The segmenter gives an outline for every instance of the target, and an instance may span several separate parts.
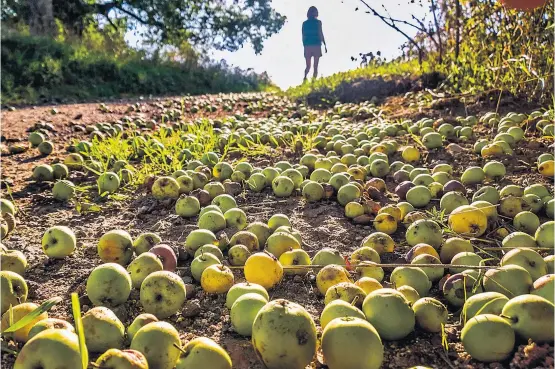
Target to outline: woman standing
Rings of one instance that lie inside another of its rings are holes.
[[[313,78],[316,78],[318,74],[318,69],[319,59],[322,55],[321,46],[323,42],[327,54],[327,48],[322,29],[322,22],[316,18],[318,18],[318,11],[316,7],[312,6],[308,9],[307,16],[307,20],[302,23],[302,31],[304,50],[304,54],[306,65],[304,77],[305,82],[311,67],[311,59],[314,58]]]

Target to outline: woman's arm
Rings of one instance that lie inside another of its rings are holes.
[[[319,32],[320,38],[322,42],[324,45],[326,53],[327,53],[327,47],[325,39],[322,28],[322,23],[320,20],[319,25]]]

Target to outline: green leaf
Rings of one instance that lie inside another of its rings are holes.
[[[75,329],[78,336],[80,355],[81,353],[82,365],[83,369],[87,369],[88,363],[88,352],[85,341],[84,330],[82,322],[79,299],[77,293],[71,293],[72,311],[75,324]]]
[[[14,332],[24,327],[30,323],[42,314],[48,311],[55,305],[62,301],[62,297],[54,297],[44,302],[36,309],[29,313],[6,329],[3,333],[9,333]]]

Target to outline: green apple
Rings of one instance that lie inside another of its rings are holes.
[[[36,335],[24,345],[18,355],[14,364],[14,369],[34,369],[38,368],[45,369],[58,369],[62,367],[69,368],[82,368],[82,362],[77,335],[66,330],[58,329],[48,329]]]
[[[505,254],[501,260],[500,265],[516,265],[522,267],[528,271],[533,280],[535,280],[547,274],[547,264],[538,252],[532,249],[522,247],[520,248],[516,248],[509,251]]]
[[[111,348],[121,348],[123,344],[125,329],[122,323],[112,311],[105,307],[95,307],[86,312],[82,319],[83,327],[87,348],[91,352],[103,352]]]
[[[555,274],[548,274],[541,277],[534,282],[533,287],[530,293],[539,296],[543,297],[554,304],[555,284]]]
[[[442,232],[440,227],[435,221],[426,219],[417,220],[409,226],[406,232],[406,241],[410,246],[414,246],[420,243],[428,244],[438,250],[443,242]]]
[[[131,324],[127,329],[127,336],[129,341],[133,341],[132,340],[135,335],[141,328],[150,323],[159,321],[157,317],[152,314],[144,313],[142,313],[135,318]]]
[[[84,163],[84,159],[83,158],[80,154],[76,153],[71,153],[64,159],[64,163],[69,169],[76,170],[81,169]],[[39,146],[39,151],[40,149],[40,144]]]
[[[48,182],[53,180],[54,178],[53,168],[49,165],[45,164],[40,164],[33,169],[32,177],[35,181],[40,182]]]
[[[69,170],[65,164],[61,163],[57,163],[52,165],[52,167],[54,179],[62,179],[67,178],[69,174]]]
[[[463,308],[461,315],[461,319],[464,324],[470,319],[479,314],[489,314],[500,315],[504,306],[509,300],[505,295],[497,292],[484,292],[469,297],[465,302]]]
[[[181,345],[178,331],[170,324],[166,322],[152,322],[139,329],[134,336],[129,348],[143,353],[147,360],[149,368],[160,369],[174,369],[181,352],[178,347]]]
[[[28,294],[28,287],[24,278],[20,275],[12,271],[5,270],[1,270],[0,273],[1,288],[0,289],[1,297],[0,301],[1,307],[0,315],[3,315],[10,307],[26,302]]]
[[[437,333],[442,331],[442,325],[447,324],[448,314],[447,308],[441,302],[433,298],[425,297],[416,301],[412,306],[413,312],[414,310],[417,325],[427,332]]]
[[[233,304],[231,309],[230,316],[231,322],[234,329],[237,333],[243,336],[252,336],[252,325],[256,316],[260,310],[268,301],[265,296],[263,296],[257,293],[246,293],[237,298]]]
[[[199,255],[200,256],[195,257],[191,263],[191,273],[194,279],[198,281],[201,281],[202,272],[209,266],[213,265],[222,264],[218,257],[210,253],[203,254]]]
[[[271,235],[272,231],[268,225],[261,222],[252,222],[244,229],[254,234],[255,234],[256,237],[259,243],[259,245],[265,245],[267,238]]]
[[[246,246],[250,252],[257,251],[260,249],[260,244],[257,236],[252,232],[243,230],[234,234],[231,238],[229,242],[229,246],[239,245],[238,244]]]
[[[44,141],[46,138],[42,133],[38,132],[31,132],[28,137],[29,142],[30,142],[33,147],[37,147],[40,143]]]
[[[43,236],[42,241],[42,248],[46,255],[51,258],[63,258],[70,255],[76,249],[76,238],[74,232],[69,227],[63,226],[55,226],[48,229]]]
[[[510,355],[514,348],[515,342],[515,334],[509,323],[501,317],[490,314],[480,314],[468,320],[461,333],[461,341],[467,353],[474,359],[484,362],[495,362],[504,360]]]
[[[391,274],[390,281],[394,286],[398,287],[402,286],[407,285],[414,288],[420,296],[427,296],[432,284],[429,279],[425,272],[421,268],[415,267],[396,267]]]
[[[337,195],[337,199],[340,204],[340,205],[344,206],[348,203],[357,199],[361,196],[361,192],[359,188],[355,185],[351,183],[349,183],[344,185],[338,190]]]
[[[247,221],[247,217],[244,211],[238,208],[231,208],[224,213],[224,217],[226,222],[226,226],[234,228],[238,230],[242,230],[246,227],[248,223]]]
[[[177,361],[175,369],[182,369],[206,367],[213,369],[232,369],[232,364],[231,359],[225,350],[215,342],[209,338],[203,337],[197,337],[186,344],[183,348],[179,358]]]
[[[282,226],[287,226],[291,227],[291,224],[289,219],[286,215],[282,214],[273,214],[268,221],[268,226],[273,233],[277,228],[278,228]]]
[[[134,350],[122,350],[111,348],[101,355],[96,362],[96,367],[101,368],[131,369],[149,369],[148,363],[145,357],[141,352]]]
[[[120,178],[116,173],[112,172],[105,172],[99,176],[97,182],[98,190],[99,194],[112,193],[116,192],[120,185]]]
[[[554,342],[554,327],[555,305],[551,302],[540,296],[525,294],[514,298],[508,301],[502,309],[501,317],[506,319],[507,321],[516,332],[520,336],[526,340],[530,339],[536,342]]]
[[[487,291],[499,292],[510,298],[529,293],[533,284],[532,278],[527,270],[517,265],[508,264],[495,269],[490,269],[485,272],[483,282],[484,289]]]
[[[154,315],[160,319],[164,319],[178,312],[186,300],[186,289],[183,280],[177,275],[168,271],[158,271],[150,274],[145,278],[141,285],[140,292],[140,302],[146,312]]]
[[[261,192],[266,186],[266,177],[261,173],[255,173],[250,176],[250,177],[247,182],[249,189],[255,192]]]
[[[55,183],[52,189],[53,198],[59,201],[67,201],[74,197],[75,191],[75,185],[68,180],[60,180]]]
[[[389,288],[383,288],[374,291],[367,295],[363,303],[362,308],[367,320],[376,328],[381,338],[388,340],[396,340],[404,338],[414,330],[415,322],[415,315],[404,295],[397,291]]]
[[[539,247],[552,248],[552,250],[555,246],[555,221],[547,221],[539,226],[535,233],[535,239]]]
[[[0,199],[0,214],[8,213],[12,215],[15,215],[16,213],[16,209],[13,203],[9,200],[5,198],[1,198],[3,199]]]
[[[177,180],[172,177],[166,176],[162,176],[155,180],[152,186],[152,193],[155,198],[159,200],[168,199],[168,198],[175,199],[179,198],[180,192],[180,186]]]
[[[45,156],[50,154],[53,152],[54,148],[54,144],[50,141],[47,140],[42,142],[37,147],[40,153]]]
[[[221,261],[224,259],[224,255],[219,247],[213,244],[202,245],[199,249],[197,249],[194,255],[195,258],[202,255],[203,254],[207,253],[211,254],[215,256]]]
[[[98,266],[92,271],[87,280],[86,287],[87,294],[92,303],[97,306],[107,306],[111,307],[119,305],[123,303],[128,299],[132,286],[131,278],[125,269],[120,265],[116,263],[106,263]]]
[[[188,194],[192,191],[194,190],[194,183],[192,178],[188,175],[183,175],[176,178],[179,188],[179,193],[182,194]]]
[[[190,232],[187,236],[185,241],[185,245],[184,247],[190,256],[193,256],[198,248],[206,244],[217,244],[218,240],[212,231],[205,229],[197,229]]]
[[[175,207],[176,214],[182,217],[192,217],[198,215],[200,211],[200,203],[197,198],[193,196],[189,196],[181,195],[176,202]]]
[[[217,196],[223,194],[225,194],[225,188],[223,184],[219,182],[208,182],[203,188],[204,190],[208,192],[209,195],[211,200],[215,198]]]
[[[225,306],[229,309],[231,309],[236,300],[241,296],[254,293],[262,296],[268,302],[270,298],[266,289],[260,285],[254,283],[246,282],[242,282],[234,285],[230,288],[226,295],[226,299]]]
[[[210,231],[216,233],[226,228],[226,221],[223,214],[221,212],[213,211],[209,211],[200,216],[198,222],[198,227],[201,229],[205,229]]]
[[[230,209],[235,208],[237,208],[237,204],[235,199],[230,195],[226,194],[216,196],[212,201],[211,204],[219,207],[222,213],[224,213]]]
[[[244,266],[248,258],[251,254],[250,250],[244,245],[240,244],[235,245],[230,247],[228,251],[228,258],[230,265],[235,266]]]
[[[46,318],[48,319],[41,320],[32,326],[29,332],[29,340],[41,332],[50,329],[61,329],[66,330],[70,332],[75,333],[74,327],[68,322],[64,320],[55,318]]]
[[[158,256],[150,252],[146,252],[141,254],[136,258],[128,265],[127,270],[130,276],[133,288],[140,288],[142,283],[147,276],[154,272],[163,270],[163,265],[161,261]]]
[[[0,259],[1,267],[0,269],[3,271],[11,271],[23,276],[27,267],[28,263],[26,257],[21,251],[17,250],[8,250],[2,254]]]
[[[272,188],[275,196],[280,197],[286,197],[290,196],[295,188],[295,184],[288,176],[278,175],[272,182]]]
[[[154,246],[162,242],[162,240],[157,234],[153,233],[142,233],[137,237],[133,243],[133,247],[136,255],[139,255],[150,250]]]
[[[124,266],[130,262],[133,254],[133,241],[129,233],[123,230],[113,230],[102,235],[98,242],[97,249],[99,256],[103,262],[108,262],[106,263],[114,262]]]
[[[483,260],[480,256],[473,252],[461,252],[455,255],[454,255],[451,261],[452,266],[448,269],[451,274],[461,273],[467,269],[463,267],[453,267],[456,265],[474,266],[478,266],[482,264],[482,260]]]

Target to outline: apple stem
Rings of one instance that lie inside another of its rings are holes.
[[[352,306],[353,304],[353,306],[358,302],[359,298],[359,297],[360,296],[356,295],[351,303]]]
[[[179,345],[175,343],[172,345],[175,347],[184,354],[187,354],[187,352]]]

